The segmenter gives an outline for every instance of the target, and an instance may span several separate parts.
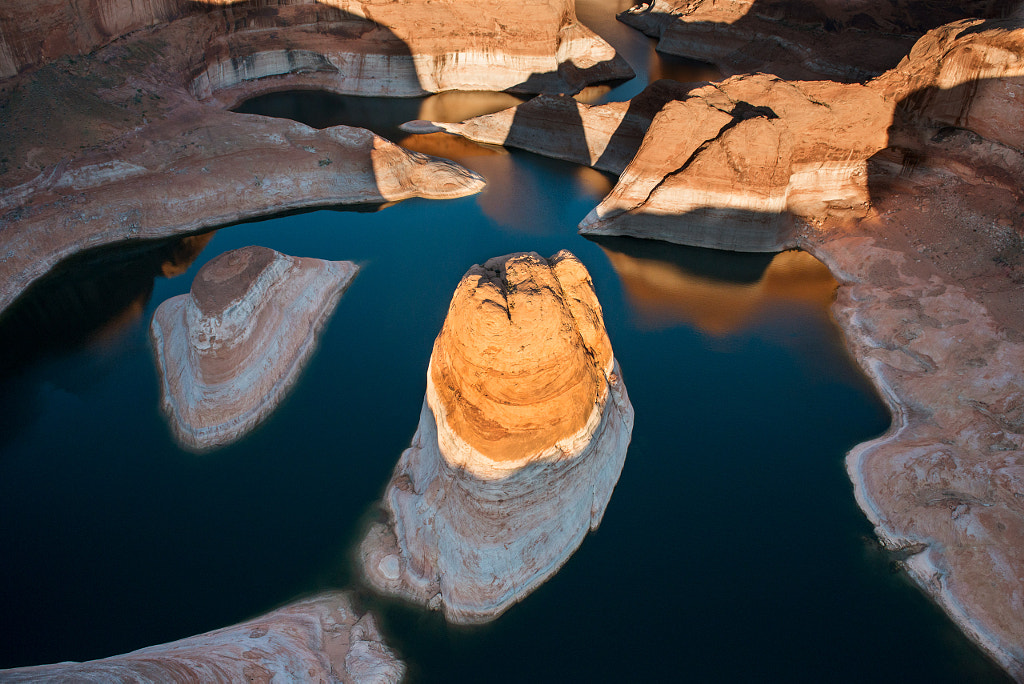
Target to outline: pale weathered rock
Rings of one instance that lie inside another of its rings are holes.
[[[473,623],[493,619],[555,573],[601,519],[624,462],[634,416],[603,325],[602,313],[585,267],[565,250],[547,260],[532,253],[500,257],[470,269],[458,287],[432,353],[420,423],[411,447],[403,453],[382,503],[388,522],[375,524],[360,547],[365,576],[376,589],[443,611],[450,622]]]
[[[221,254],[199,269],[189,294],[176,296],[162,303],[155,312],[150,330],[162,382],[162,406],[179,441],[188,448],[203,449],[235,442],[268,416],[291,388],[315,348],[317,336],[358,269],[353,263],[290,257],[263,247],[244,247]]]
[[[629,235],[705,247],[743,251],[778,251],[794,245],[794,216],[810,216],[863,214],[868,205],[867,158],[885,146],[894,103],[866,86],[816,82],[789,82],[761,74],[734,78],[693,91],[686,99],[668,102],[653,121],[642,146],[611,192],[580,224],[580,233],[595,235]]]
[[[354,94],[412,95],[449,90],[520,90],[531,93],[577,90],[591,83],[632,76],[632,71],[607,43],[576,20],[574,0],[533,0],[513,6],[494,0],[437,4],[427,0],[333,0],[329,2],[273,0],[266,2],[155,0],[94,3],[83,8],[71,0],[46,0],[44,7],[12,4],[0,10],[0,79],[65,55],[86,54],[130,32],[168,22],[185,23],[193,33],[212,32],[208,40],[198,44],[200,65],[190,62],[193,92],[204,98],[251,81],[292,74],[303,84]]]
[[[305,599],[243,623],[181,640],[103,659],[79,663],[70,662],[0,671],[0,682],[135,682],[139,683],[190,682],[213,682],[217,683],[291,681],[381,684],[401,681],[406,667],[384,643],[373,616],[369,613],[360,615],[353,607],[351,598],[347,593],[333,592]]]
[[[895,418],[887,435],[852,450],[847,462],[859,502],[887,547],[899,551],[912,577],[974,639],[1016,678],[1024,682],[1024,383],[1021,379],[1024,354],[1024,218],[1018,205],[1024,193],[1024,152],[1019,124],[1024,104],[1024,19],[963,21],[930,31],[896,69],[865,85],[786,81],[762,74],[729,79],[665,104],[613,191],[581,225],[581,232],[656,238],[684,244],[748,251],[803,247],[825,262],[841,282],[835,311],[854,354],[877,383]],[[579,109],[584,140],[602,140],[610,127]],[[564,101],[561,115],[531,123],[535,130],[566,125]],[[483,117],[460,129],[482,139]],[[582,147],[575,161],[594,164],[592,151]],[[512,125],[513,116],[496,117],[495,131]]]
[[[714,88],[753,108],[753,118],[729,117],[716,136],[692,131],[700,122],[691,100],[668,104],[653,123],[641,149],[616,188],[582,226],[691,244],[741,249],[802,246],[826,263],[841,282],[835,312],[856,358],[876,382],[895,419],[885,436],[855,448],[846,461],[859,501],[887,548],[899,551],[911,576],[976,641],[1016,678],[1024,681],[1024,387],[1020,376],[1024,360],[1024,221],[1019,208],[1024,170],[1019,128],[1024,98],[1019,86],[1024,58],[1024,32],[1018,21],[966,21],[928,33],[901,66],[866,86],[783,82],[763,76],[732,79]],[[737,207],[739,197],[758,198],[747,205],[756,221],[712,225],[702,215]],[[846,187],[850,198],[864,197],[860,211],[835,211],[829,197]],[[805,163],[822,162],[797,184],[799,202],[793,202],[795,162]],[[775,220],[785,213],[796,218],[782,231]],[[716,117],[710,106],[698,112]]]

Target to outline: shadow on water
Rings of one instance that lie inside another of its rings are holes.
[[[133,324],[141,318],[152,293],[155,279],[175,277],[186,271],[214,235],[209,233],[153,242],[129,247],[108,247],[82,253],[65,261],[53,272],[33,285],[0,316],[0,382],[24,367],[48,355],[68,353],[89,344],[102,344],[104,339],[115,338],[122,329]]]

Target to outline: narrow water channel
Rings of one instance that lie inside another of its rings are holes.
[[[586,240],[575,226],[610,188],[613,178],[575,165],[438,136],[406,140],[396,124],[415,118],[461,118],[515,104],[512,96],[454,94],[420,100],[389,101],[300,93],[267,97],[243,106],[247,112],[296,118],[314,125],[361,124],[410,147],[452,158],[488,178],[482,195],[450,201],[409,200],[374,212],[314,211],[231,226],[201,238],[134,251],[112,250],[76,261],[39,287],[0,323],[5,364],[0,367],[0,407],[7,423],[0,433],[0,667],[103,657],[232,624],[319,589],[351,587],[357,581],[350,560],[364,521],[416,427],[430,351],[457,282],[472,264],[514,251],[573,251],[591,271],[636,415],[632,445],[602,524],[553,579],[490,626],[451,628],[438,616],[365,595],[363,600],[380,614],[388,641],[410,665],[412,681],[850,681],[962,682],[999,679],[1001,674],[880,552],[854,500],[842,461],[848,448],[885,430],[890,420],[873,389],[852,363],[828,311],[835,283],[820,264],[805,254],[736,255],[628,239]],[[298,386],[267,423],[233,446],[199,456],[178,449],[158,409],[158,380],[146,332],[157,304],[187,290],[199,266],[222,252],[253,243],[293,255],[357,261],[364,267],[343,298]],[[614,43],[640,74],[633,82],[587,93],[594,101],[630,97],[654,75],[697,80],[708,77],[707,67],[659,59],[649,40],[613,20],[629,2],[579,0],[579,16]]]

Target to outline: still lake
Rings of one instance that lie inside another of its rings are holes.
[[[842,459],[849,448],[886,430],[889,414],[850,358],[828,310],[834,283],[818,262],[799,252],[748,256],[627,239],[591,241],[576,234],[576,225],[611,187],[611,177],[571,164],[434,136],[407,144],[454,159],[488,178],[482,194],[452,201],[410,200],[372,212],[318,210],[226,227],[203,240],[106,251],[63,268],[0,320],[0,594],[0,668],[104,657],[236,623],[317,590],[355,586],[352,556],[366,520],[417,425],[430,352],[456,285],[469,266],[509,252],[572,250],[590,270],[636,415],[632,444],[602,524],[549,582],[489,626],[454,629],[437,615],[364,595],[364,606],[376,609],[389,643],[409,665],[412,681],[860,681],[963,682],[1004,677],[894,566],[856,505]],[[199,266],[222,252],[252,243],[293,255],[356,261],[363,268],[345,294],[294,391],[264,425],[233,446],[198,456],[178,448],[158,407],[159,383],[146,330],[157,304],[187,290]],[[362,124],[398,142],[397,124],[425,113],[476,114],[514,104],[511,96],[491,95],[388,101],[299,93],[275,95],[244,106],[246,111],[297,118],[313,125]],[[707,67],[658,58],[650,41],[612,18],[627,2],[579,0],[579,16],[616,46],[640,75],[628,84],[587,93],[593,102],[631,97],[653,76],[708,78]]]

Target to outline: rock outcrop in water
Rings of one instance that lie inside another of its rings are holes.
[[[315,348],[316,338],[358,270],[354,263],[290,257],[264,247],[247,247],[223,253],[203,266],[195,277],[189,294],[171,298],[157,307],[150,330],[162,382],[162,406],[179,441],[188,448],[203,449],[235,442],[269,416],[290,389]]]
[[[397,682],[404,678],[405,666],[385,644],[371,613],[360,615],[353,607],[349,594],[333,592],[306,599],[243,623],[197,636],[104,659],[78,663],[70,662],[0,671],[0,679],[6,682],[72,681],[160,683],[167,682],[256,682],[289,681],[342,682],[346,684]]]
[[[317,88],[343,94],[409,96],[450,89],[572,92],[592,82],[629,76],[632,72],[607,44],[577,22],[571,1],[537,2],[510,17],[508,7],[493,0],[439,7],[430,2],[354,2],[335,7],[313,2],[202,3],[156,0],[82,8],[74,2],[46,2],[46,10],[14,4],[0,10],[0,75],[11,76],[0,85],[0,311],[61,260],[84,249],[133,240],[168,237],[289,209],[331,205],[381,204],[410,197],[451,198],[479,192],[484,180],[454,164],[405,151],[367,132],[340,126],[318,132],[294,123],[224,112],[245,98],[285,89]]]
[[[861,0],[651,0],[617,16],[621,21],[659,40],[658,51],[716,64],[726,75],[764,71],[787,79],[826,79],[843,82],[864,81],[894,67],[927,30],[964,18],[1000,18],[1009,15],[1020,4],[1018,0],[970,0],[966,2],[932,2]]]
[[[834,310],[854,355],[880,387],[895,419],[885,436],[852,450],[847,461],[858,499],[886,547],[898,553],[913,578],[975,640],[1015,677],[1024,682],[1024,443],[1022,364],[1024,355],[1024,218],[1019,207],[1024,191],[1024,144],[1019,123],[1024,105],[1024,32],[1019,18],[995,21],[963,20],[928,32],[897,67],[865,85],[787,81],[761,74],[736,77],[667,102],[653,120],[636,155],[609,196],[581,223],[581,233],[637,235],[691,245],[740,250],[806,249],[826,263],[841,283]],[[610,126],[580,106],[577,140],[604,141]],[[517,117],[526,128],[572,127],[563,100],[559,116]],[[500,115],[498,134],[511,138],[517,116]],[[482,139],[480,119],[466,123],[458,132]],[[590,146],[580,146],[573,161],[596,164]]]
[[[443,328],[434,345],[418,430],[395,470],[382,505],[387,521],[373,525],[360,550],[365,575],[376,589],[443,611],[450,622],[471,623],[490,621],[554,574],[601,520],[622,467],[632,431],[633,412],[603,325],[602,313],[586,268],[565,250],[546,260],[533,253],[504,256],[471,268],[457,287]]]

